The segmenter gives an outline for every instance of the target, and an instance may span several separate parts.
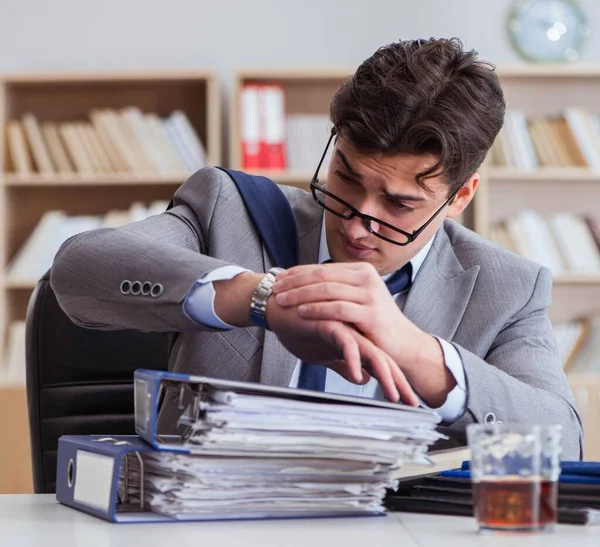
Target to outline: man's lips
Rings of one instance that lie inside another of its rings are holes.
[[[342,245],[346,253],[354,258],[359,260],[363,260],[369,258],[376,250],[375,248],[369,247],[353,242],[345,236],[341,234]]]
[[[341,235],[341,237],[344,243],[351,246],[361,250],[366,250],[373,251],[377,250],[374,248],[365,246],[355,242],[351,241],[347,236]]]

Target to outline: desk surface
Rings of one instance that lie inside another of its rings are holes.
[[[368,518],[315,519],[144,524],[113,524],[59,504],[53,495],[0,495],[0,545],[13,546],[76,547],[131,547],[139,544],[145,547],[179,547],[205,545],[224,547],[239,545],[250,546],[313,547],[338,545],[345,547],[440,547],[498,546],[519,547],[541,547],[570,546],[577,542],[577,547],[597,547],[600,543],[600,527],[567,526],[559,524],[553,534],[496,536],[482,536],[476,533],[474,519],[463,517],[443,517],[405,513],[391,513],[386,517]]]

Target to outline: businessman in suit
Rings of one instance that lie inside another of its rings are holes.
[[[333,129],[326,146],[334,149],[325,184],[320,181],[318,166],[309,192],[282,186],[293,211],[299,234],[300,265],[285,271],[275,270],[229,175],[213,167],[194,173],[176,193],[170,211],[120,228],[96,230],[75,236],[62,246],[52,268],[51,283],[60,305],[75,323],[92,329],[127,329],[174,333],[169,360],[170,370],[283,386],[301,387],[420,404],[437,410],[451,433],[464,440],[465,426],[473,422],[559,423],[563,425],[563,458],[579,459],[582,454],[582,426],[561,365],[546,308],[550,304],[552,279],[549,270],[488,242],[454,220],[472,200],[480,179],[477,171],[504,122],[505,101],[493,68],[455,40],[434,39],[395,42],[374,52],[333,96],[330,112]]]

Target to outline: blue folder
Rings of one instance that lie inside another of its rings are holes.
[[[391,409],[423,414],[438,423],[441,419],[430,410],[362,397],[348,396],[295,388],[269,386],[252,382],[240,382],[155,370],[137,369],[134,374],[134,409],[136,434],[158,450],[166,449],[171,451],[190,452],[189,446],[185,444],[193,430],[182,423],[181,417],[188,416],[192,421],[198,417],[205,389],[229,390],[241,393],[317,402],[337,402],[347,404]]]
[[[56,500],[63,504],[105,520],[117,523],[167,522],[307,518],[356,517],[385,517],[385,512],[354,511],[333,509],[317,513],[308,508],[293,514],[278,514],[259,508],[253,513],[237,513],[212,511],[205,514],[196,513],[177,517],[155,512],[144,504],[143,478],[144,474],[144,462],[140,454],[156,450],[137,436],[83,436],[72,435],[60,437],[58,449]]]
[[[600,462],[564,461],[560,462],[560,471],[559,482],[564,483],[600,485]],[[464,461],[462,465],[461,469],[444,471],[439,474],[443,477],[471,479],[470,468],[470,462]]]
[[[138,461],[138,454],[151,451],[154,449],[137,436],[74,436],[63,436],[59,439],[57,465],[56,499],[63,504],[112,522],[156,522],[173,520],[172,518],[147,511],[139,500],[132,504],[129,492],[129,469],[134,467],[134,459]]]

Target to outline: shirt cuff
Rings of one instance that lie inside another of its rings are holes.
[[[226,280],[231,279],[239,274],[250,270],[237,266],[230,265],[217,268],[196,281],[184,299],[183,310],[186,315],[194,321],[209,327],[225,330],[229,330],[234,327],[222,321],[215,312],[214,303],[216,293],[213,286],[213,281]]]
[[[440,338],[436,337],[443,351],[445,364],[455,378],[456,385],[449,393],[444,404],[435,410],[441,417],[444,422],[448,423],[452,423],[459,419],[464,413],[467,399],[467,392],[464,367],[458,350],[449,342]],[[422,405],[428,408],[427,405]]]

